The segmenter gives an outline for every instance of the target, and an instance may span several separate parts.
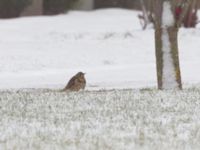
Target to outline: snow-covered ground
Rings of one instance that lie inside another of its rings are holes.
[[[151,28],[144,31],[142,30],[137,17],[138,13],[130,10],[116,9],[108,9],[106,10],[100,10],[89,12],[79,12],[73,11],[65,15],[49,17],[38,17],[4,20],[0,20],[0,89],[17,88],[63,88],[71,76],[80,71],[86,72],[87,84],[87,90],[98,89],[123,88],[131,88],[156,87],[156,76],[154,46],[154,32]],[[182,75],[184,85],[200,84],[200,71],[198,68],[200,65],[200,25],[195,29],[181,29],[179,35],[180,59]]]
[[[38,17],[4,20],[0,20],[0,150],[96,150],[199,150],[200,144],[200,90],[198,86],[200,82],[200,58],[200,25],[195,29],[181,29],[179,36],[180,60],[184,87],[189,86],[182,91],[158,91],[153,87],[156,87],[156,76],[154,46],[154,33],[153,29],[142,30],[137,17],[138,12],[119,9],[109,9],[89,12],[70,12],[69,14],[50,17]],[[59,92],[59,89],[63,88],[71,76],[79,71],[86,72],[87,90],[76,93]]]
[[[200,89],[193,88],[181,91],[160,91],[148,89],[138,90],[128,90],[94,91],[88,91],[76,93],[63,93],[50,90],[39,90],[5,91],[0,91],[0,149],[3,150],[199,150],[200,144],[200,100]]]

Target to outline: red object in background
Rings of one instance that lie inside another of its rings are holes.
[[[175,9],[175,15],[177,21],[180,17],[182,12],[182,8],[183,7],[179,6]]]

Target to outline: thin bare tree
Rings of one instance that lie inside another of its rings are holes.
[[[151,16],[154,24],[155,32],[155,40],[156,58],[157,74],[157,78],[158,88],[161,89],[182,89],[181,73],[180,68],[179,62],[178,43],[178,34],[179,28],[181,25],[185,17],[189,7],[191,6],[191,0],[151,0],[151,8],[152,16]],[[176,10],[179,5],[183,6],[182,7],[182,11],[178,15],[176,11]],[[179,15],[178,17],[176,16]]]
[[[149,6],[145,5],[144,0],[140,0],[141,10],[142,10],[142,14],[139,14],[138,16],[140,20],[140,22],[142,26],[143,30],[145,30],[147,28],[148,24],[152,23],[151,22],[150,18],[149,17],[149,12],[148,7]]]
[[[191,27],[195,27],[197,25],[198,21],[197,13],[198,11],[198,6],[200,2],[199,0],[191,0],[191,3],[184,19],[183,22],[184,27],[188,28]]]
[[[196,27],[196,26],[199,22],[197,13],[199,8],[200,2],[200,0],[190,0],[190,5],[187,11],[183,20],[182,21],[181,25],[187,28],[192,28]],[[138,15],[141,25],[143,29],[146,29],[148,25],[152,23],[153,21],[151,17],[153,12],[152,7],[154,7],[153,5],[153,1],[151,0],[139,0],[140,4],[140,8],[142,12],[142,13]],[[175,15],[176,19],[179,17],[183,10],[184,6],[183,0],[177,0],[177,4],[175,12]],[[164,0],[159,0],[162,1]]]

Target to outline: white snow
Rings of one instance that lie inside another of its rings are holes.
[[[52,17],[40,17],[0,20],[0,126],[0,150],[48,150],[52,149],[61,150],[134,150],[148,150],[152,149],[173,150],[198,150],[200,146],[200,100],[200,88],[189,88],[182,91],[158,91],[153,89],[129,90],[107,90],[89,91],[95,89],[156,87],[154,36],[154,29],[142,30],[137,17],[137,12],[118,9],[109,9],[85,13],[81,12],[74,12]],[[199,73],[200,57],[200,25],[195,29],[181,29],[179,36],[181,68],[184,85],[197,86],[200,82]],[[63,88],[71,76],[80,70],[87,73],[87,90],[76,93],[60,93],[56,88]],[[45,89],[17,89],[20,88],[52,88],[51,90]],[[12,91],[4,89],[18,88]]]
[[[173,64],[172,56],[171,51],[171,45],[169,40],[169,36],[168,33],[167,28],[174,25],[174,19],[173,14],[171,10],[171,6],[170,1],[165,1],[163,4],[162,24],[163,28],[162,29],[162,42],[163,60],[163,74],[162,79],[163,89],[176,89],[178,88],[178,84],[176,80],[175,68]]]
[[[171,50],[170,46],[171,47],[169,39],[169,37],[168,33],[166,29],[163,29],[162,32],[163,32],[162,36],[162,40],[163,44],[162,43],[163,57],[163,77],[162,79],[163,89],[178,89],[178,84],[176,80],[175,69],[173,63],[171,51]]]
[[[90,91],[76,93],[66,93],[56,92],[52,90],[40,90],[0,91],[0,143],[0,150],[49,150],[53,149],[60,150],[133,150],[154,150],[158,149],[167,150],[199,150],[200,144],[200,119],[199,115],[200,111],[200,89],[193,88],[181,91],[165,91],[165,92],[154,90],[132,90]]]
[[[139,12],[129,10],[117,9],[106,9],[89,12],[81,12],[73,11],[67,14],[49,17],[35,17],[15,19],[0,20],[0,89],[11,88],[63,88],[71,76],[80,71],[86,72],[87,83],[87,89],[92,90],[92,89],[129,88],[155,87],[157,85],[156,80],[154,33],[153,29],[142,30],[137,16]],[[198,68],[200,65],[199,57],[200,53],[199,49],[200,45],[200,26],[195,29],[181,29],[179,36],[180,59],[182,74],[182,78],[185,85],[199,84],[200,80],[199,76],[200,72]]]
[[[173,13],[171,9],[171,2],[169,1],[165,1],[163,2],[163,6],[162,21],[162,26],[165,27],[169,27],[174,25],[175,23],[175,21]]]

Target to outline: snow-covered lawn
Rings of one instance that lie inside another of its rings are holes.
[[[150,150],[198,150],[200,146],[200,90],[198,86],[200,82],[200,25],[195,29],[181,29],[179,36],[180,60],[184,88],[189,87],[182,91],[167,91],[163,92],[155,90],[156,82],[156,76],[154,46],[154,33],[153,29],[142,30],[137,17],[138,13],[130,10],[116,9],[109,9],[89,12],[80,12],[72,11],[67,14],[50,17],[40,17],[0,20],[0,143],[0,150],[54,150]],[[86,91],[77,93],[62,93],[57,91],[65,86],[70,77],[79,71],[86,72],[87,86]],[[192,88],[194,83],[196,88]]]
[[[152,89],[132,90],[89,91],[74,93],[62,93],[57,91],[47,90],[34,90],[4,91],[0,91],[0,149],[3,150],[57,150],[143,150],[198,150],[200,146],[200,94],[200,89],[193,88],[182,91],[171,91],[163,92]]]

